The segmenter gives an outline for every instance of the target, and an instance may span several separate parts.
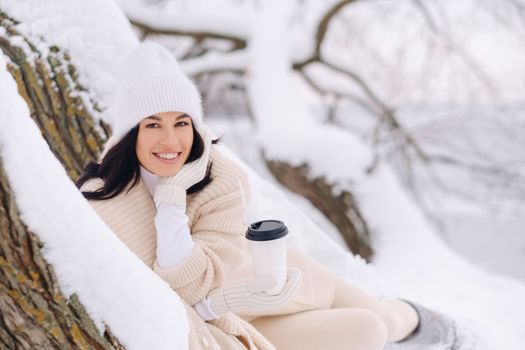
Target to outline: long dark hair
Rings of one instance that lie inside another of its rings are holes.
[[[85,166],[85,171],[77,181],[76,186],[80,189],[82,185],[92,178],[100,178],[105,181],[103,185],[99,190],[82,192],[83,196],[89,200],[103,200],[110,199],[117,196],[122,193],[128,184],[132,183],[128,191],[138,184],[140,177],[140,165],[136,153],[136,143],[139,129],[139,125],[135,125],[120,141],[110,148],[99,163],[91,161]],[[200,135],[193,126],[193,144],[188,158],[185,164],[189,163],[201,157],[204,151],[204,141]],[[206,176],[199,182],[187,189],[187,194],[198,192],[208,185],[213,180],[211,174],[212,162],[207,167]],[[220,142],[220,138],[212,141],[213,145]]]

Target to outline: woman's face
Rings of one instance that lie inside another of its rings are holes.
[[[140,122],[136,146],[136,153],[139,161],[142,166],[151,172],[159,176],[171,176],[176,174],[182,167],[188,158],[193,144],[193,131],[192,120],[187,114],[180,112],[165,112],[163,113],[157,113],[144,119]]]

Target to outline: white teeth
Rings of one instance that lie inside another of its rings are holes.
[[[157,157],[158,156],[161,158],[168,159],[172,159],[176,158],[179,154],[180,153],[157,153]]]

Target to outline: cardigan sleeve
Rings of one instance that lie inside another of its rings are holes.
[[[189,257],[175,267],[163,269],[155,258],[153,266],[154,271],[170,285],[186,302],[192,306],[207,296],[210,290],[220,286],[224,281],[226,276],[234,269],[252,260],[243,234],[246,229],[244,192],[247,186],[243,186],[239,185],[230,189],[227,193],[218,196],[203,204],[199,209],[191,230],[193,240],[195,245]]]

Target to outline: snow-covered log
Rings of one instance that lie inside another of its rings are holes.
[[[53,266],[43,257],[41,249],[44,245],[35,234],[29,230],[22,219],[0,158],[0,200],[2,204],[0,214],[0,349],[86,349],[90,348],[105,349],[125,349],[107,326],[101,335],[76,294],[72,294],[68,299],[63,293],[57,280]]]
[[[43,257],[41,249],[44,245],[38,237],[30,231],[22,219],[2,163],[0,161],[0,194],[2,206],[0,213],[0,232],[1,236],[0,257],[0,309],[2,313],[2,326],[0,330],[0,346],[9,349],[28,349],[32,348],[51,349],[95,348],[106,349],[124,349],[107,326],[101,336],[76,294],[71,295],[69,299],[65,297],[58,283],[53,266]],[[19,93],[30,108],[32,117],[39,127],[50,148],[66,169],[71,178],[78,177],[85,163],[101,150],[102,137],[94,131],[93,121],[78,94],[81,89],[76,80],[74,66],[68,62],[58,47],[52,47],[43,53],[27,38],[18,33],[14,27],[18,23],[0,11],[0,26],[5,35],[0,38],[0,48],[9,59],[7,68],[16,81]]]
[[[79,84],[75,66],[71,63],[69,55],[55,45],[46,45],[39,40],[35,42],[19,33],[14,27],[20,24],[0,11],[0,26],[4,34],[0,39],[0,48],[9,60],[7,67],[17,83],[19,93],[24,99],[30,109],[31,117],[36,122],[54,154],[66,168],[70,177],[74,179],[78,178],[83,171],[84,165],[90,160],[95,159],[110,131],[108,124],[100,121],[97,129],[91,113],[93,109],[100,110],[94,101],[81,97],[87,95],[87,89]]]
[[[17,30],[29,26],[44,28],[63,25],[68,19],[79,24],[88,4],[79,1],[59,10],[50,6],[24,8],[26,4],[1,2],[0,7],[0,97],[0,200],[0,349],[183,349],[187,347],[188,326],[185,311],[177,294],[122,243],[95,213],[73,183],[78,177],[87,161],[96,159],[110,131],[108,124],[98,118],[100,110],[95,101],[100,101],[91,85],[85,86],[79,83],[76,66],[70,59],[69,53],[56,42],[50,44],[45,37],[28,30],[24,35]],[[36,16],[33,22],[18,22],[4,12],[4,4],[11,13]],[[118,21],[120,11],[111,13]]]

